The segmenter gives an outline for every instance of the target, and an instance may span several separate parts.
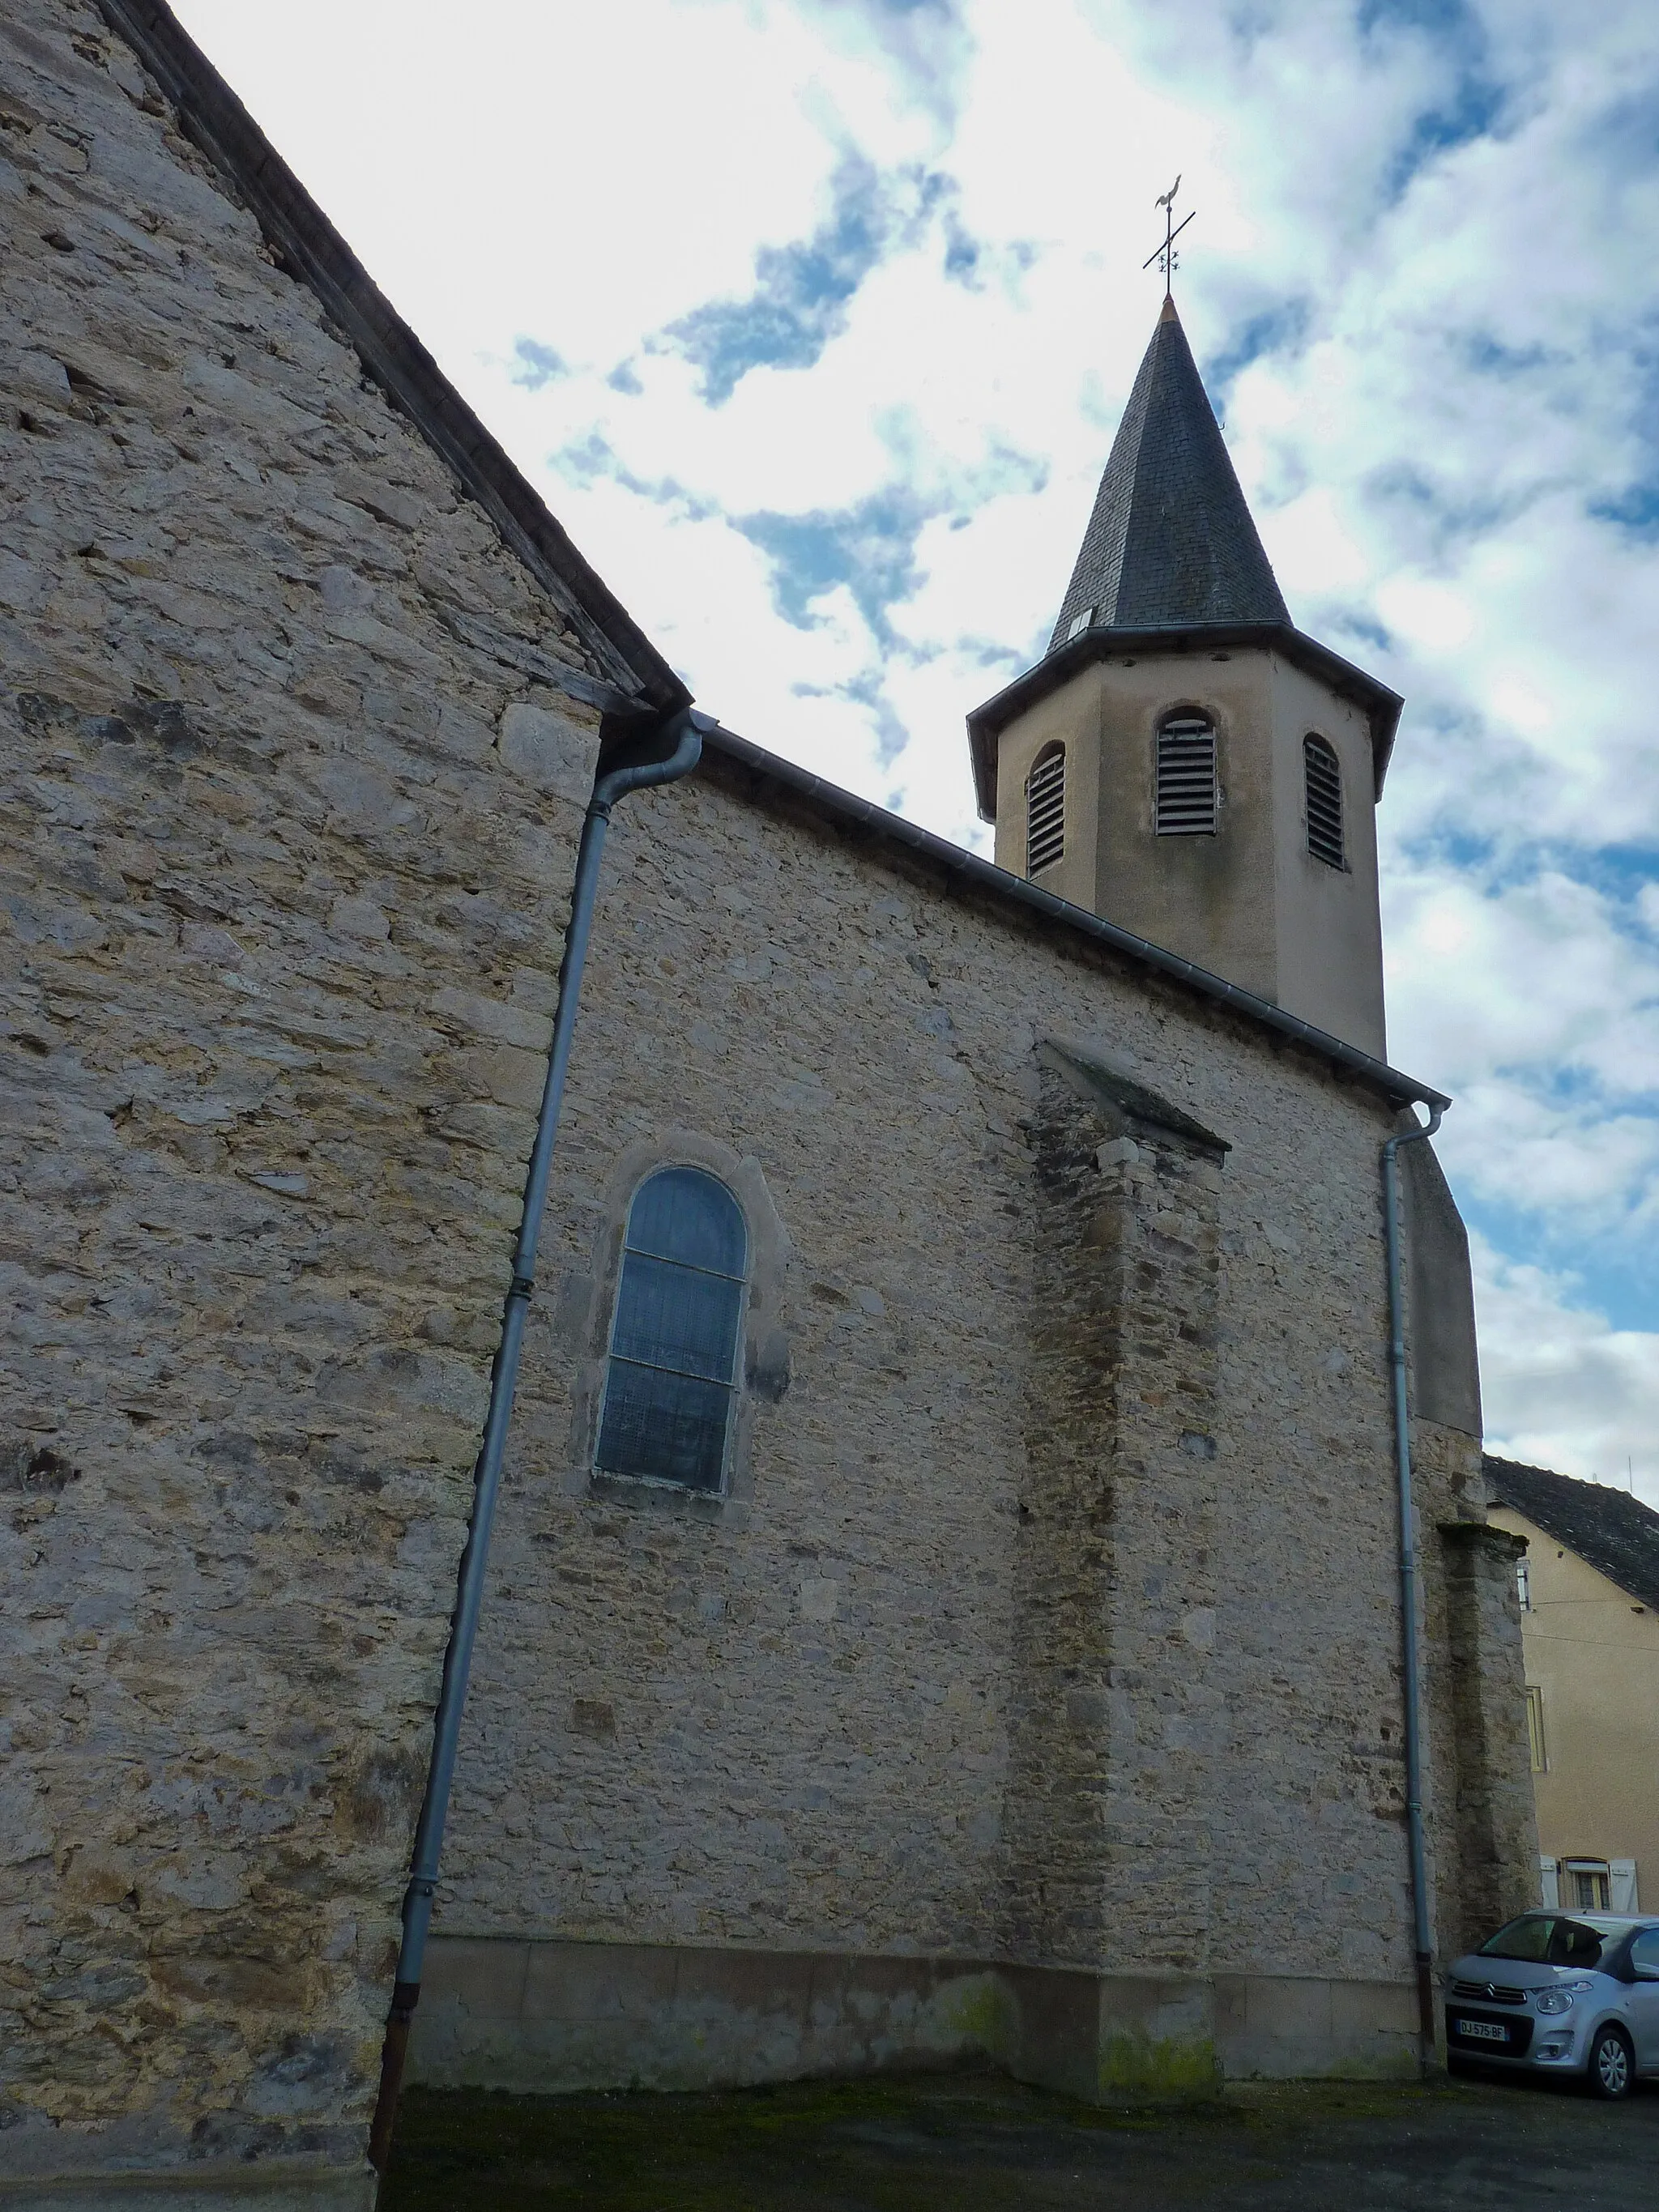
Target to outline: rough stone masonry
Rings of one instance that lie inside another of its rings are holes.
[[[1096,2091],[1131,2065],[1396,2064],[1410,2048],[1408,1926],[1377,1150],[1409,1089],[1390,1091],[1091,939],[1084,917],[1042,913],[731,738],[692,781],[618,814],[471,1715],[421,2063],[433,2079],[752,2078],[828,2065],[996,2052],[1035,2076]],[[600,714],[684,700],[673,676],[543,511],[155,0],[13,0],[0,21],[0,861],[8,1357],[1,1376],[0,2202],[364,2202],[362,2160],[413,1826]],[[1516,1636],[1480,1500],[1478,1412],[1461,1228],[1425,1148],[1415,1148],[1413,1328],[1435,1793],[1431,1823],[1442,1941],[1525,1892],[1528,1847]],[[719,1176],[744,1210],[753,1249],[730,1480],[687,1500],[595,1474],[593,1437],[628,1200],[665,1161]]]
[[[107,2160],[294,2151],[358,2161],[509,1244],[540,1083],[574,842],[598,742],[598,714],[458,635],[457,609],[552,661],[595,672],[571,625],[272,253],[95,9],[27,0],[0,21],[0,197],[7,268],[0,331],[0,714],[3,714],[6,1279],[3,1914],[5,2170],[59,2165],[79,2140]]]

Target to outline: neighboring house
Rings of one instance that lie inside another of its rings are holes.
[[[1625,1491],[1487,1455],[1486,1464],[1491,1522],[1527,1540],[1528,1549],[1516,1565],[1544,1901],[1577,1909],[1659,1910],[1659,1513]]]
[[[0,1816],[0,2195],[32,2175],[44,2203],[159,2205],[155,2169],[189,2168],[191,2206],[366,2203],[365,2140],[503,1296],[531,1300],[522,1373],[410,2072],[429,2081],[679,2085],[988,2056],[1082,2094],[1146,2078],[1416,2069],[1422,2019],[1407,1822],[1397,1481],[1380,1153],[1437,1094],[1385,1063],[1375,816],[1400,701],[1291,623],[1173,307],[1133,392],[1050,650],[969,725],[996,867],[712,726],[696,775],[617,809],[534,1285],[509,1285],[577,849],[597,762],[671,746],[687,689],[490,438],[160,0],[8,0],[1,9],[0,830],[7,1371],[1,1375],[5,1762]],[[1510,1534],[1486,1525],[1468,1241],[1427,1141],[1401,1154],[1427,1744],[1426,1862],[1443,1956],[1530,1900],[1536,1861]],[[553,251],[583,216],[549,208]]]

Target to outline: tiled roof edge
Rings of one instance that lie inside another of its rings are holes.
[[[368,372],[426,439],[574,626],[617,695],[616,703],[666,712],[688,703],[691,694],[583,556],[554,516],[373,281],[344,239],[276,150],[230,87],[161,0],[97,0],[110,27],[128,44],[176,110],[184,131],[231,183],[291,272],[305,283],[357,353]]]
[[[1659,1612],[1659,1513],[1629,1492],[1487,1453],[1482,1459],[1489,1499],[1523,1515],[1635,1600]]]
[[[863,830],[881,841],[918,854],[940,868],[953,883],[972,887],[1006,906],[1036,915],[1079,938],[1098,943],[1295,1042],[1367,1084],[1395,1104],[1450,1105],[1449,1097],[1213,974],[981,858],[967,850],[772,753],[721,726],[706,733],[703,746],[790,793],[832,821]]]

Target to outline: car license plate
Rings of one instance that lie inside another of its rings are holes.
[[[1505,2025],[1464,2019],[1460,2019],[1454,2023],[1459,2037],[1506,2045],[1510,2039],[1510,2030]]]

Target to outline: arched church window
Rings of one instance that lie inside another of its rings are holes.
[[[1346,868],[1340,763],[1332,746],[1320,736],[1310,732],[1304,739],[1307,838],[1307,849],[1312,856],[1339,870]]]
[[[1027,873],[1030,878],[1058,861],[1064,853],[1065,750],[1057,743],[1041,751],[1028,776],[1026,788],[1028,823]]]
[[[749,1251],[747,1228],[736,1200],[718,1179],[699,1169],[679,1166],[661,1169],[641,1184],[629,1207],[613,1324],[596,1460],[602,1471],[718,1493],[723,1487],[735,1394]]]
[[[1204,715],[1186,710],[1164,717],[1157,734],[1155,825],[1158,836],[1213,835],[1218,828],[1217,745],[1214,727]]]

